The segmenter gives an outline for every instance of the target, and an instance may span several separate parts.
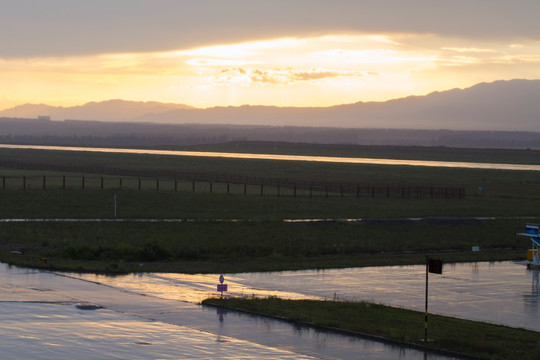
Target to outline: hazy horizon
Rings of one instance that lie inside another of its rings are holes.
[[[179,104],[152,102],[137,102],[121,100],[112,100],[100,102],[91,102],[81,106],[67,107],[53,107],[46,105],[22,105],[5,110],[0,110],[0,117],[37,119],[40,115],[52,120],[76,120],[181,124],[219,124],[242,125],[365,128],[420,129],[476,130],[509,131],[540,131],[540,104],[537,97],[540,92],[540,80],[512,80],[482,83],[466,89],[457,89],[430,93],[429,95],[408,97],[382,102],[362,102],[330,107],[290,107],[260,106],[216,107],[205,109],[199,109]]]
[[[60,107],[65,108],[82,107],[86,105],[93,104],[120,102],[126,102],[143,103],[147,104],[156,103],[167,105],[183,105],[187,108],[199,109],[200,110],[224,107],[246,107],[250,106],[255,107],[267,107],[314,108],[326,108],[344,105],[351,105],[359,103],[382,103],[414,97],[421,97],[436,93],[444,92],[454,90],[464,90],[469,87],[460,88],[455,87],[453,88],[431,91],[421,94],[411,94],[398,97],[381,100],[366,100],[359,99],[355,101],[344,103],[339,103],[327,105],[310,105],[304,106],[300,105],[282,106],[278,105],[250,104],[248,103],[236,105],[213,105],[205,107],[199,107],[180,102],[163,102],[156,100],[132,100],[124,98],[113,98],[98,100],[89,99],[83,102],[77,103],[70,105],[55,105],[51,103],[30,103],[32,102],[17,104],[16,106],[5,108],[0,108],[0,111],[10,110],[18,106],[32,105],[41,106]],[[482,83],[472,84],[470,87],[473,87],[477,85],[485,84],[487,82],[480,82]],[[513,80],[540,80],[540,79],[510,79]],[[494,83],[503,80],[493,80]]]
[[[222,106],[262,105],[284,107],[323,107],[360,102],[380,101],[426,95],[436,91],[467,88],[479,83],[516,79],[540,79],[540,33],[535,15],[540,13],[540,3],[523,0],[513,2],[491,1],[436,3],[427,0],[397,1],[310,0],[261,2],[234,0],[227,2],[212,0],[198,2],[163,0],[155,1],[129,0],[82,2],[55,0],[40,2],[22,0],[4,4],[0,19],[0,77],[4,85],[0,91],[0,109],[8,109],[24,104],[45,104],[65,107],[113,99],[183,104],[198,108]]]

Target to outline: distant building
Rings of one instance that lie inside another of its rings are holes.
[[[51,120],[51,117],[49,116],[44,116],[38,115],[38,119],[37,117],[38,120],[49,121]]]

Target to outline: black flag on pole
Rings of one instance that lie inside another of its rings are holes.
[[[442,259],[433,258],[429,258],[428,265],[428,271],[431,273],[442,274],[442,269],[443,263]]]

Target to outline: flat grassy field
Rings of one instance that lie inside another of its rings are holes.
[[[407,264],[423,264],[427,255],[442,258],[446,262],[509,260],[524,260],[530,240],[513,234],[523,231],[526,222],[540,222],[540,173],[532,171],[510,171],[322,163],[74,152],[0,149],[0,161],[16,161],[18,166],[0,167],[0,180],[7,182],[0,191],[0,229],[0,261],[26,266],[51,269],[116,273],[148,271],[153,272],[220,273]],[[423,336],[423,314],[363,303],[319,302],[287,302],[278,299],[256,300],[211,300],[214,304],[274,315],[301,322],[378,335],[394,340],[417,343]],[[445,149],[234,143],[215,146],[182,148],[186,150],[226,151],[463,161],[539,164],[540,157],[537,151]],[[430,316],[430,347],[468,353],[487,358],[538,359],[538,333],[435,316]],[[185,173],[220,174],[310,182],[316,181],[405,187],[409,186],[464,187],[465,198],[453,198],[391,194],[362,195],[315,192],[300,189],[295,196],[291,188],[265,188],[263,196],[256,185],[199,182],[194,186],[192,181],[166,176],[177,171]],[[163,174],[159,179],[131,175],[146,169]],[[80,166],[78,171],[58,170],[58,166],[68,168]],[[324,219],[320,221],[293,221],[300,219]],[[480,252],[471,251],[472,246],[480,246]],[[102,169],[114,169],[114,173]]]
[[[285,300],[272,298],[256,299],[237,298],[225,299],[213,298],[205,300],[203,304],[232,308],[286,319],[297,324],[297,326],[308,325],[337,329],[380,337],[402,343],[416,344],[428,348],[449,351],[468,355],[484,359],[538,359],[540,355],[540,341],[537,332],[429,314],[428,329],[428,343],[424,343],[424,314],[420,312],[361,302],[324,301],[306,300]]]
[[[116,194],[118,221],[100,222],[3,222],[0,231],[0,260],[22,265],[85,271],[129,272],[140,271],[139,263],[144,262],[146,271],[214,272],[254,271],[422,263],[426,253],[442,257],[447,261],[466,261],[524,259],[529,240],[513,235],[523,230],[525,222],[539,222],[540,173],[532,171],[508,171],[343,164],[100,153],[0,149],[0,160],[44,165],[43,171],[23,168],[0,168],[0,177],[5,178],[6,186],[0,192],[0,219],[114,219],[114,198]],[[134,176],[122,176],[121,171],[148,169],[253,176],[342,183],[463,187],[467,190],[465,198],[365,195],[330,193],[299,191],[294,197],[291,189],[282,189],[278,197],[275,188],[266,188],[262,197],[258,186],[252,185],[245,192],[241,184],[220,184],[197,183],[195,193],[192,182],[164,177],[159,180],[159,191],[154,178],[143,178],[141,191]],[[357,156],[369,151],[372,157],[387,155],[390,149],[311,146],[275,144],[275,149],[286,147],[293,153],[312,151],[320,155],[347,154]],[[530,151],[486,151],[473,151],[476,161],[495,162],[522,156],[521,162],[529,161]],[[238,147],[247,152],[270,151],[269,144],[225,144],[219,150]],[[444,154],[444,160],[453,160],[450,149],[416,149],[402,148],[402,152],[425,156],[438,151]],[[88,173],[56,171],[55,166],[72,164],[88,168]],[[91,172],[94,167],[118,169],[120,175]],[[320,222],[286,222],[298,219],[328,219]],[[456,149],[454,158],[462,160],[466,150]],[[425,217],[426,221],[410,221],[402,219]],[[481,252],[471,252],[471,246],[480,246]],[[344,219],[369,219],[369,221],[340,221]],[[144,222],[140,219],[177,220]],[[67,184],[64,190],[61,180],[65,175]],[[43,190],[43,175],[48,182]],[[25,191],[21,184],[25,176]]]

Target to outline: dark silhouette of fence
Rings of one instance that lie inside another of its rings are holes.
[[[31,170],[43,170],[86,174],[78,176],[73,175],[21,176],[2,176],[2,189],[11,188],[17,188],[28,189],[30,178],[33,189],[38,188],[46,189],[51,186],[63,189],[76,187],[82,189],[89,188],[124,188],[128,180],[136,183],[137,190],[148,189],[150,184],[156,190],[167,190],[179,191],[179,185],[191,184],[191,191],[207,191],[211,193],[215,191],[218,184],[224,187],[219,192],[231,193],[231,185],[235,186],[238,193],[238,186],[243,195],[257,193],[263,196],[267,195],[282,196],[329,196],[384,197],[419,198],[423,197],[438,198],[465,198],[465,191],[464,187],[449,187],[418,185],[363,184],[300,180],[228,174],[183,172],[162,170],[139,170],[98,167],[91,167],[72,165],[58,165],[25,163],[13,161],[0,161],[0,167]],[[102,174],[107,176],[88,176],[88,174]],[[135,187],[131,183],[130,188]]]

